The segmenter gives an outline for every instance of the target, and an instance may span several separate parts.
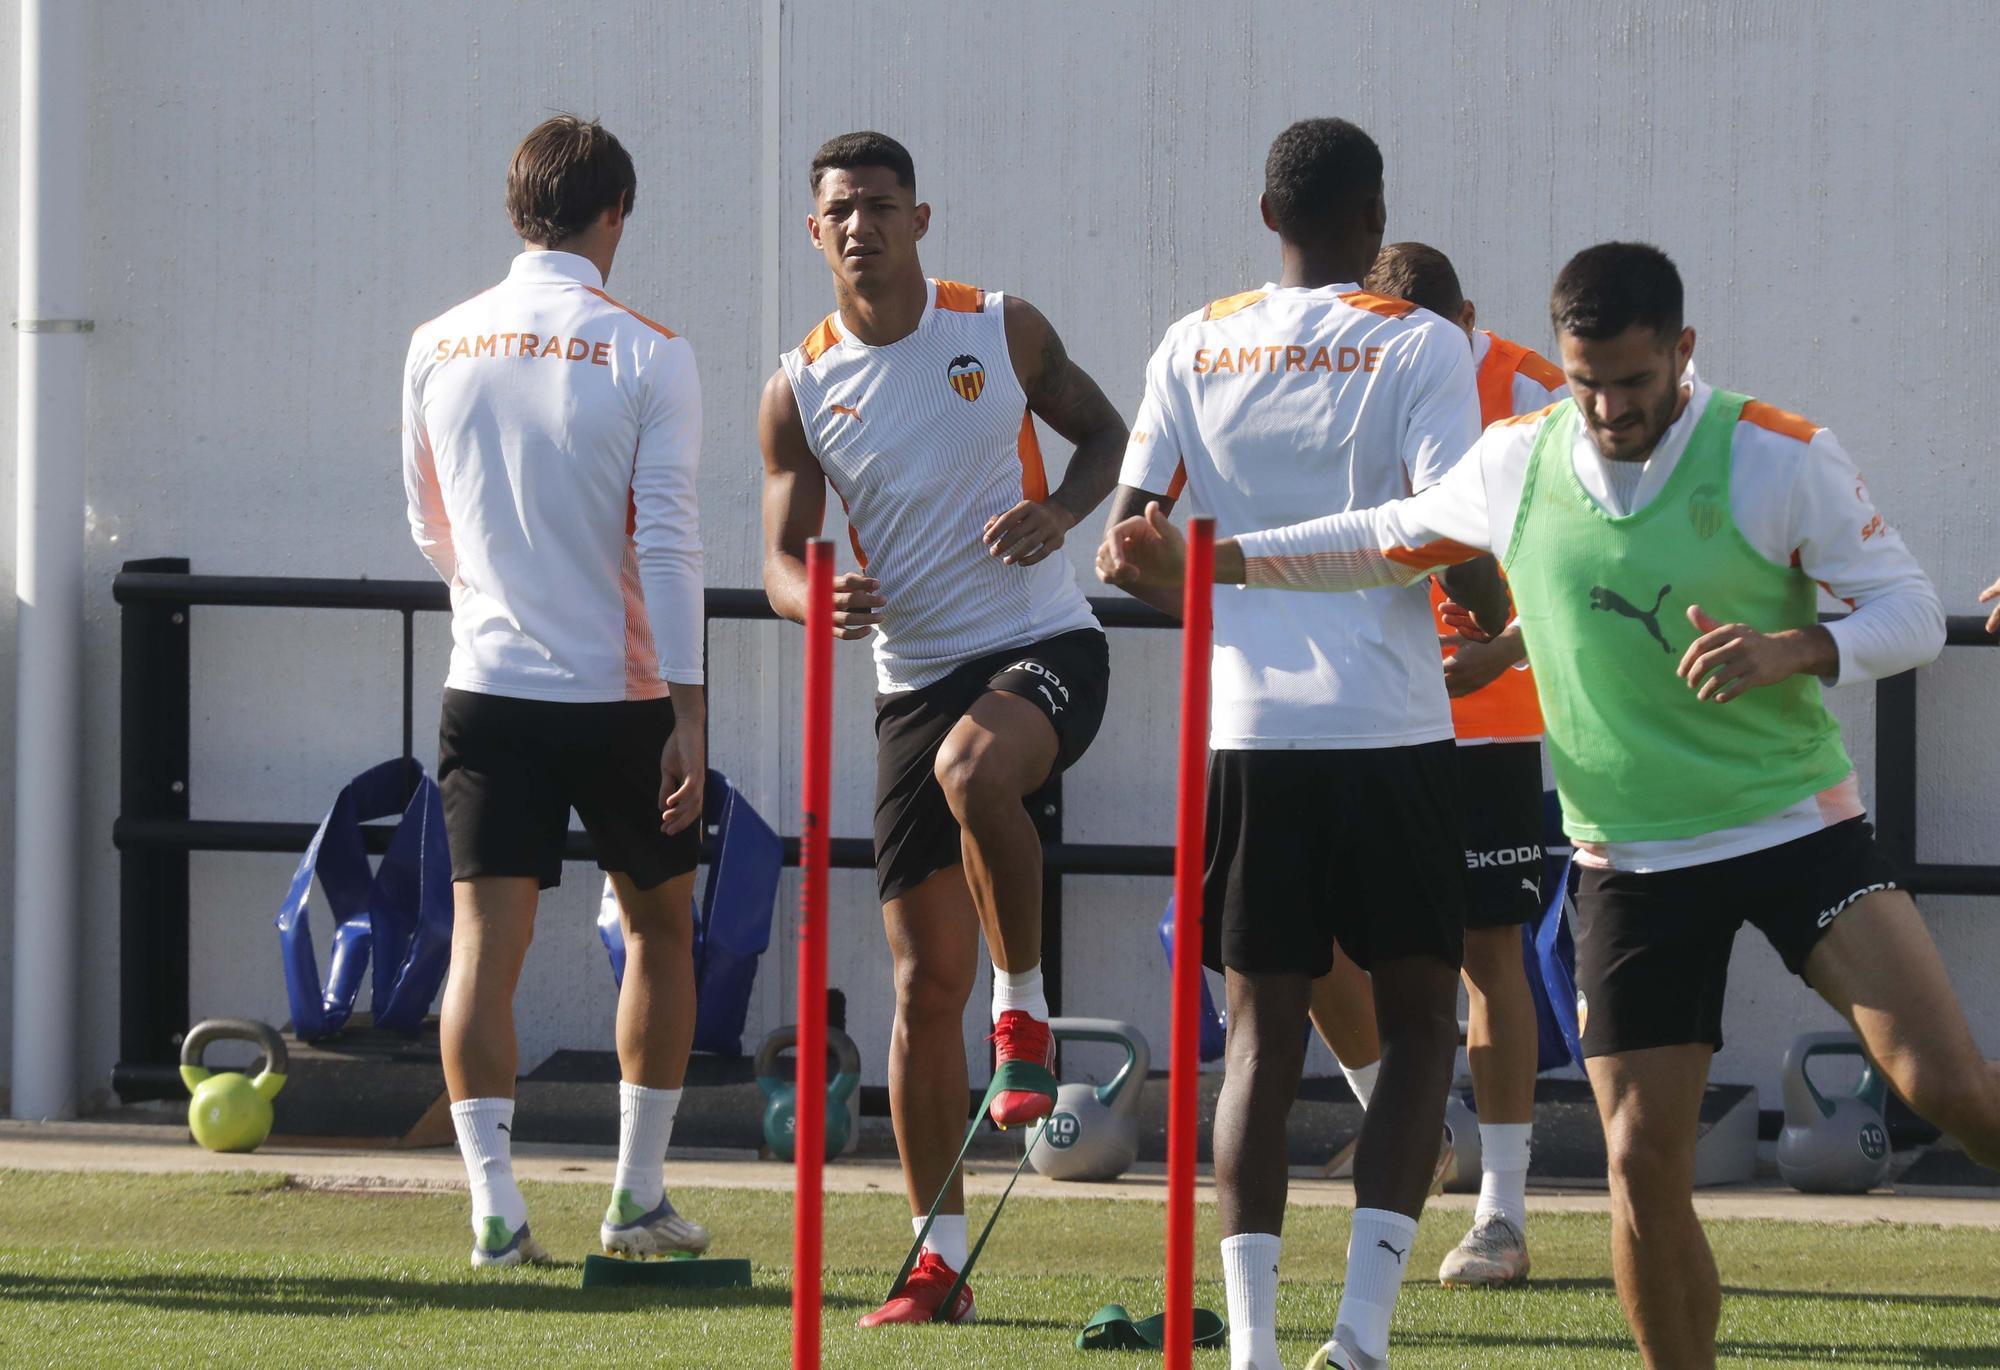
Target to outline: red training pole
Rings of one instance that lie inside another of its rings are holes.
[[[821,1347],[823,1202],[826,1071],[829,824],[833,619],[833,550],[830,541],[816,538],[807,545],[807,604],[805,626],[801,852],[801,913],[797,1007],[793,1339],[793,1370],[819,1370]]]
[[[1194,1197],[1196,1162],[1204,859],[1205,853],[1205,778],[1209,721],[1214,521],[1203,516],[1190,521],[1184,582],[1180,728],[1179,735],[1168,1130],[1168,1177],[1164,1363],[1168,1370],[1187,1370],[1191,1362],[1193,1326]]]

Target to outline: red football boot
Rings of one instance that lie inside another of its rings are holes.
[[[936,1321],[958,1324],[974,1321],[974,1298],[969,1285],[960,1289],[948,1313],[940,1314],[939,1308],[958,1275],[934,1252],[925,1248],[900,1291],[877,1310],[861,1318],[857,1325],[864,1328],[890,1324],[922,1323]]]
[[[1003,1088],[993,1099],[988,1113],[996,1126],[1003,1128],[1034,1122],[1048,1115],[1054,1107],[1056,1083],[1053,1076],[1054,1044],[1048,1024],[1032,1017],[1026,1010],[1012,1009],[1002,1012],[989,1039],[995,1044],[996,1073],[1019,1077],[1020,1088]]]

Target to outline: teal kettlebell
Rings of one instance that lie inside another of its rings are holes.
[[[796,1082],[777,1073],[777,1060],[784,1052],[796,1050],[798,1031],[794,1025],[773,1030],[759,1047],[754,1065],[758,1087],[767,1101],[762,1116],[762,1130],[766,1145],[775,1157],[788,1162],[794,1159],[797,1116]],[[826,1084],[825,1131],[825,1158],[830,1161],[851,1148],[858,1139],[858,1094],[861,1066],[860,1052],[854,1042],[841,1028],[829,1026],[826,1041],[836,1057],[836,1071]]]
[[[180,1074],[191,1095],[187,1124],[197,1143],[216,1152],[252,1152],[268,1138],[273,1120],[272,1100],[285,1083],[288,1056],[281,1036],[267,1024],[242,1019],[205,1020],[189,1031],[182,1044]],[[213,1042],[241,1039],[256,1044],[263,1053],[263,1069],[253,1077],[237,1071],[211,1071],[201,1063],[204,1052]]]
[[[1138,1111],[1142,1089],[1150,1066],[1149,1044],[1137,1028],[1125,1022],[1096,1018],[1054,1017],[1048,1022],[1054,1041],[1103,1043],[1124,1048],[1125,1060],[1113,1078],[1101,1087],[1078,1081],[1059,1085],[1054,1107],[1044,1128],[1024,1130],[1030,1163],[1043,1175],[1056,1180],[1107,1181],[1117,1178],[1136,1161],[1138,1150]]]
[[[1811,1193],[1860,1193],[1876,1186],[1884,1180],[1893,1160],[1884,1120],[1886,1083],[1855,1038],[1841,1031],[1800,1035],[1786,1054],[1782,1077],[1784,1124],[1776,1149],[1780,1176],[1794,1188]],[[1864,1068],[1852,1092],[1830,1098],[1814,1085],[1808,1070],[1811,1060],[1829,1056],[1860,1056]]]

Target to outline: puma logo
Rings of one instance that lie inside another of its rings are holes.
[[[1407,1248],[1400,1250],[1394,1247],[1384,1239],[1378,1239],[1377,1247],[1390,1252],[1401,1263],[1405,1259]]]
[[[1057,701],[1046,685],[1037,683],[1037,688],[1045,697],[1048,701],[1050,711],[1052,715],[1062,713],[1062,706]]]
[[[840,415],[844,414],[854,419],[858,424],[866,424],[858,409],[839,403],[831,403],[828,408],[829,414]]]
[[[1661,630],[1658,620],[1659,610],[1672,586],[1668,584],[1661,587],[1651,610],[1641,610],[1615,591],[1602,586],[1593,586],[1589,591],[1589,605],[1591,609],[1613,612],[1639,621],[1670,656],[1673,650]]]
[[[1540,892],[1539,888],[1535,882],[1531,879],[1523,878],[1521,882],[1521,887],[1532,896],[1539,898]]]
[[[503,1122],[496,1124],[497,1129],[502,1132],[508,1133],[511,1137],[511,1128],[509,1124]]]

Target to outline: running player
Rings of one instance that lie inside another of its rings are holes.
[[[559,883],[570,808],[576,808],[616,889],[628,958],[617,1010],[621,1129],[617,1168],[599,1238],[608,1251],[640,1256],[706,1249],[708,1232],[678,1215],[664,1193],[662,1174],[695,1021],[690,912],[705,771],[701,548],[695,497],[701,415],[694,359],[686,341],[614,301],[602,290],[634,201],[636,179],[628,153],[601,125],[565,115],[541,123],[513,154],[505,202],[524,247],[503,282],[415,330],[405,373],[403,466],[411,529],[420,549],[452,590],[453,653],[443,698],[438,767],[453,865],[455,917],[449,977],[441,1006],[441,1047],[454,1124],[472,1187],[475,1267],[545,1260],[513,1176],[510,1153],[517,1061],[512,1002],[541,891]]]
[[[1457,1036],[1455,983],[1461,959],[1464,894],[1452,725],[1423,591],[1393,587],[1354,599],[1216,592],[1204,919],[1207,958],[1225,971],[1228,1005],[1227,1067],[1213,1132],[1233,1367],[1277,1367],[1276,1277],[1287,1188],[1286,1120],[1299,1083],[1311,981],[1332,968],[1335,944],[1375,976],[1380,1034],[1388,1048],[1358,1145],[1357,1202],[1336,1336],[1352,1364],[1376,1365],[1386,1355],[1389,1320],[1432,1174]],[[1270,146],[1260,210],[1279,237],[1281,280],[1217,301],[1173,325],[1152,357],[1112,516],[1167,506],[1181,490],[1229,536],[1291,522],[1304,511],[1362,507],[1430,486],[1478,436],[1474,372],[1463,332],[1410,302],[1363,292],[1358,283],[1376,258],[1386,217],[1381,153],[1365,132],[1342,119],[1309,119],[1290,126]]]
[[[1521,927],[1541,909],[1542,825],[1541,718],[1517,623],[1487,640],[1468,639],[1443,617],[1445,593],[1433,579],[1431,594],[1444,651],[1461,783],[1467,878],[1467,924],[1463,977],[1468,993],[1467,1053],[1479,1119],[1481,1182],[1472,1229],[1444,1260],[1438,1276],[1447,1287],[1512,1284],[1528,1275],[1525,1187],[1530,1154],[1537,1055],[1537,1018],[1523,963]],[[1567,393],[1561,372],[1532,350],[1476,327],[1476,311],[1446,254],[1420,242],[1386,245],[1363,284],[1374,294],[1403,298],[1457,322],[1471,339],[1483,425],[1540,410]],[[1372,999],[1366,979],[1346,961],[1314,985],[1314,1019],[1360,1097],[1373,1080]]]
[[[864,131],[829,140],[812,160],[810,234],[832,273],[837,308],[791,353],[764,389],[758,423],[764,460],[765,585],[774,610],[798,622],[806,616],[805,543],[820,530],[829,483],[846,508],[860,568],[836,578],[835,632],[844,639],[875,638],[878,769],[874,834],[879,892],[895,968],[897,1001],[889,1064],[892,1115],[915,1225],[950,1175],[951,1191],[907,1285],[861,1325],[931,1320],[967,1257],[962,1185],[952,1172],[969,1097],[961,1018],[975,979],[981,931],[993,963],[993,1039],[998,1062],[1054,1063],[1041,968],[1042,846],[1023,801],[1083,754],[1101,723],[1108,682],[1108,646],[1061,548],[1069,530],[1108,494],[1127,435],[1123,421],[1036,308],[1013,296],[924,277],[917,252],[931,209],[917,200],[911,155],[891,137]],[[1076,446],[1061,485],[1050,492],[1032,424],[1036,414]],[[1053,1103],[1046,1093],[1003,1090],[990,1107],[999,1126],[1043,1118]],[[968,1287],[941,1319],[969,1321],[974,1307]]]
[[[1698,1109],[1717,1046],[1731,942],[1743,921],[1755,923],[1793,970],[1847,1019],[1899,1095],[1988,1166],[2000,1166],[2000,1065],[1982,1059],[1921,916],[1874,843],[1837,725],[1820,701],[1821,684],[1873,680],[1933,660],[1945,633],[1940,601],[1832,433],[1789,412],[1708,386],[1690,366],[1696,334],[1683,326],[1681,278],[1664,254],[1647,245],[1608,242],[1577,254],[1555,282],[1551,314],[1573,399],[1487,431],[1471,457],[1438,485],[1412,498],[1218,544],[1217,580],[1280,588],[1359,589],[1404,583],[1444,563],[1493,549],[1506,569],[1536,678],[1567,831],[1578,846],[1577,971],[1584,1049],[1607,1140],[1613,1207],[1613,1268],[1625,1312],[1650,1366],[1712,1366],[1721,1286],[1691,1201]],[[1107,579],[1166,588],[1178,581],[1178,534],[1157,514],[1121,525],[1099,558]],[[1854,609],[1830,625],[1815,621],[1815,581]]]

